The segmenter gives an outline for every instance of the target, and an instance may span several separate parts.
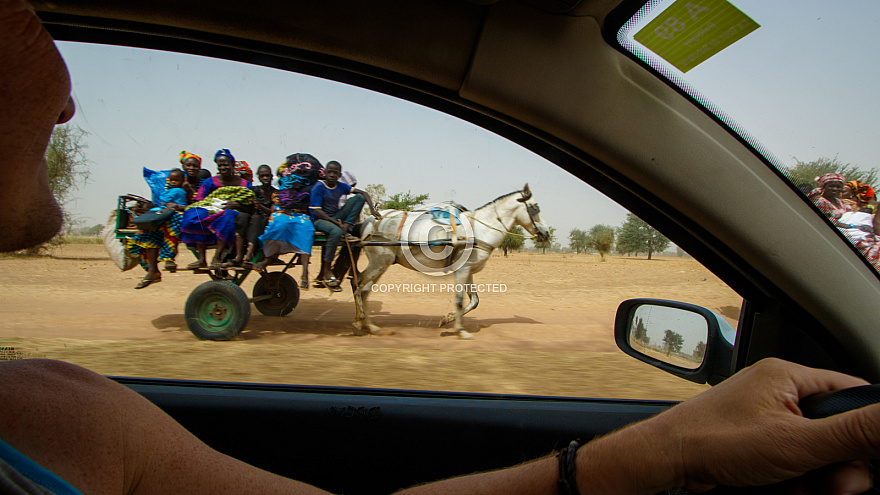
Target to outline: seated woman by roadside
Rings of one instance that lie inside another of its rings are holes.
[[[854,212],[859,212],[874,213],[874,207],[876,203],[875,197],[875,193],[872,187],[865,183],[855,180],[846,181],[842,196],[843,201],[849,205]]]
[[[839,219],[844,213],[853,211],[852,207],[843,201],[842,196],[846,180],[843,175],[836,173],[827,173],[815,179],[819,187],[811,192],[809,196],[817,207],[831,220],[833,224],[839,227],[841,226]]]
[[[297,253],[303,267],[300,288],[308,290],[309,280],[308,270],[315,229],[308,213],[310,198],[310,192],[315,183],[323,176],[323,168],[319,168],[307,162],[296,164],[286,163],[282,169],[279,185],[280,189],[274,195],[275,210],[271,216],[264,232],[259,238],[265,259],[253,265],[256,270],[264,271],[265,267],[275,262],[280,254]]]
[[[126,247],[133,257],[138,258],[140,265],[148,272],[134,289],[142,289],[152,284],[161,282],[161,273],[158,267],[158,261],[165,261],[165,270],[171,272],[175,271],[177,267],[175,262],[180,236],[182,208],[173,208],[178,211],[169,217],[158,229],[139,233],[126,241]],[[186,205],[190,198],[188,192],[201,184],[199,176],[201,165],[201,158],[189,152],[181,151],[180,156],[180,162],[183,168],[184,179],[178,184],[176,180],[173,184],[170,177],[171,171],[165,182],[165,191],[179,187],[188,193],[186,200],[183,204],[175,203],[182,207]]]
[[[197,260],[189,265],[187,269],[207,268],[206,251],[208,246],[216,245],[216,250],[209,268],[216,269],[221,268],[222,256],[227,245],[235,245],[239,250],[243,249],[244,238],[237,239],[235,228],[235,218],[242,212],[250,215],[255,195],[250,189],[251,183],[234,174],[234,157],[228,149],[221,149],[216,153],[214,158],[218,170],[217,175],[204,182],[194,198],[195,202],[187,207],[181,220],[181,240],[197,252]]]
[[[876,269],[880,270],[880,241],[876,234],[880,229],[876,215],[869,210],[868,206],[873,198],[873,188],[857,181],[847,181],[843,175],[835,173],[828,173],[816,179],[819,187],[810,192],[810,197],[817,206]],[[852,193],[849,198],[844,198],[845,191]]]

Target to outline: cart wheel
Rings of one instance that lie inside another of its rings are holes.
[[[299,289],[295,281],[289,274],[281,272],[273,272],[262,275],[256,282],[253,289],[253,298],[272,294],[275,297],[254,301],[254,306],[263,314],[269,316],[283,316],[289,313],[295,308],[298,303],[300,295]]]
[[[208,281],[198,286],[192,291],[185,304],[185,320],[190,331],[197,337],[204,340],[229,340],[236,336],[245,328],[250,316],[250,302],[243,290],[232,282],[226,281]]]

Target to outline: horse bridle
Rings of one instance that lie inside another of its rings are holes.
[[[537,204],[531,205],[527,202],[531,197],[531,192],[528,197],[527,197],[523,191],[519,191],[522,197],[519,201],[524,203],[528,214],[533,226],[536,231],[539,231],[535,217],[536,215],[540,214],[540,209]],[[496,210],[496,216],[497,214],[497,208]]]
[[[539,231],[535,218],[540,212],[538,205],[531,205],[527,202],[531,197],[530,193],[527,197],[523,191],[519,191],[522,197],[516,201],[523,202],[533,226],[536,231]],[[471,219],[482,224],[491,229],[500,232],[505,235],[517,235],[527,239],[526,235],[515,234],[505,227],[503,221],[497,211],[497,205],[493,204],[493,208],[496,215],[496,219],[502,227],[504,229],[499,229],[485,223],[474,217]]]

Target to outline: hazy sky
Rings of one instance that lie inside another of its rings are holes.
[[[880,74],[877,52],[880,45],[880,3],[873,0],[732,0],[732,4],[762,26],[684,75],[673,68],[672,73],[685,80],[718,106],[769,149],[782,165],[794,165],[794,157],[809,162],[819,157],[837,157],[840,161],[865,168],[880,167],[875,143],[880,142],[880,98],[876,97],[875,90]],[[652,12],[661,12],[674,1],[663,0]],[[647,17],[633,28],[633,34],[652,17]]]
[[[212,157],[218,148],[229,148],[238,160],[245,160],[253,167],[265,162],[276,168],[291,152],[311,153],[324,163],[335,159],[357,176],[360,187],[373,183],[384,184],[389,194],[398,192],[429,193],[431,201],[454,200],[472,209],[529,183],[546,221],[565,235],[573,228],[588,228],[600,223],[619,225],[626,218],[624,209],[535,154],[464,121],[395,98],[333,82],[278,70],[200,57],[136,49],[73,43],[58,43],[72,75],[78,112],[72,121],[86,130],[92,175],[72,209],[88,225],[104,222],[120,193],[149,194],[140,168],[166,169],[178,166],[178,153],[182,149],[201,155],[204,167],[216,172]]]
[[[627,212],[599,193],[538,156],[468,123],[402,100],[332,82],[273,69],[199,57],[129,48],[62,42],[58,45],[70,69],[78,112],[72,121],[87,131],[91,178],[70,208],[86,226],[104,222],[121,193],[149,195],[140,168],[167,169],[177,166],[181,148],[203,156],[203,166],[214,172],[213,155],[218,148],[229,148],[238,160],[245,160],[253,167],[265,162],[275,167],[291,152],[311,153],[324,163],[335,159],[359,178],[359,185],[383,183],[389,192],[429,193],[432,201],[455,200],[472,209],[529,183],[549,225],[557,228],[563,246],[571,228],[587,229],[597,224],[621,225]],[[880,31],[878,2],[848,0],[840,2],[734,0],[735,4],[762,27],[686,74],[686,80],[719,105],[786,164],[828,156],[866,168],[878,165],[873,144],[880,141],[879,100],[868,93],[880,79],[876,53]]]

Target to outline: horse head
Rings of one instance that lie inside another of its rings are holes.
[[[521,197],[516,200],[524,205],[525,215],[522,215],[518,208],[517,222],[525,228],[530,234],[534,236],[538,242],[546,242],[549,238],[549,230],[546,226],[543,220],[537,202],[531,201],[532,193],[527,182],[521,192]]]

